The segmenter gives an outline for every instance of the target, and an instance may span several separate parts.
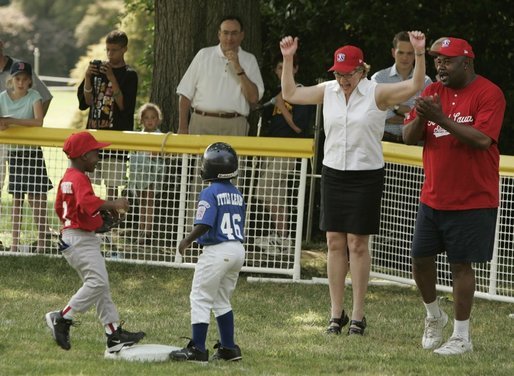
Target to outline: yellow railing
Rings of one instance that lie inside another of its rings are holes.
[[[422,147],[418,146],[411,146],[387,142],[383,142],[383,151],[385,160],[388,162],[413,165],[422,167]],[[506,176],[514,176],[514,156],[506,155],[500,155],[500,174]]]
[[[287,157],[308,158],[312,157],[314,152],[313,139],[268,138],[224,136],[181,135],[173,134],[151,134],[139,132],[121,132],[105,131],[91,131],[99,141],[112,143],[112,148],[132,151],[136,150],[169,153],[202,154],[206,147],[213,142],[221,141],[229,143],[240,155],[253,155]],[[63,142],[69,135],[81,131],[77,130],[50,128],[38,128],[16,127],[0,132],[0,143],[11,144],[37,145],[51,147],[62,147]]]

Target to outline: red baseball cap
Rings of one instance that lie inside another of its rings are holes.
[[[362,50],[359,48],[351,45],[347,45],[339,48],[335,51],[334,56],[334,65],[328,71],[336,71],[344,73],[352,72],[355,68],[364,64],[364,59]]]
[[[474,58],[475,56],[472,48],[470,44],[466,40],[452,37],[449,37],[442,40],[440,44],[437,45],[435,49],[429,51],[429,54],[433,56],[441,55],[449,57],[465,56],[467,57]]]
[[[69,136],[64,143],[63,150],[67,155],[69,159],[77,158],[81,156],[90,151],[100,149],[111,145],[111,143],[98,142],[91,133],[85,131],[83,132],[75,133]]]

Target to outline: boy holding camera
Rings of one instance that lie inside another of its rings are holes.
[[[116,30],[109,33],[106,38],[107,61],[95,60],[91,61],[86,71],[84,79],[78,89],[79,109],[84,110],[89,109],[89,114],[87,122],[87,129],[94,129],[124,131],[132,131],[133,127],[138,81],[137,73],[125,63],[124,56],[128,47],[128,36],[122,31]],[[107,188],[107,196],[110,200],[117,196],[116,191],[118,186],[122,185],[126,175],[126,166],[127,152],[110,152],[101,154],[101,162],[91,179],[94,184],[101,184],[103,179]]]

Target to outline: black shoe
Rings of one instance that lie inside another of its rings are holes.
[[[241,351],[238,345],[237,346],[236,344],[234,348],[231,348],[223,347],[219,341],[218,341],[214,347],[216,350],[211,359],[212,360],[238,361],[242,359]]]
[[[137,332],[133,333],[122,329],[122,324],[120,324],[115,332],[107,336],[107,346],[108,352],[112,353],[119,352],[122,348],[127,346],[131,346],[138,342],[145,337],[145,332]]]
[[[191,339],[186,347],[180,350],[176,350],[171,352],[169,356],[172,361],[182,361],[203,362],[208,362],[209,359],[208,350],[202,351],[196,348],[193,341]]]
[[[365,316],[362,320],[363,321],[351,320],[350,325],[348,331],[348,335],[364,335],[364,332],[367,325]]]
[[[55,311],[53,312],[48,312],[45,316],[46,321],[47,325],[50,329],[53,337],[59,346],[63,349],[68,350],[71,348],[69,332],[70,328],[73,324],[72,320],[64,319],[59,311]]]
[[[333,318],[329,321],[329,325],[326,330],[326,334],[334,334],[338,335],[341,334],[342,328],[349,322],[349,318],[343,309],[341,316],[341,318]]]

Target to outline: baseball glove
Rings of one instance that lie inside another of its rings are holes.
[[[95,230],[96,233],[104,233],[109,231],[113,228],[119,226],[123,220],[123,218],[116,213],[114,213],[108,210],[102,210],[101,209],[100,214],[102,216],[103,222],[102,226]]]

